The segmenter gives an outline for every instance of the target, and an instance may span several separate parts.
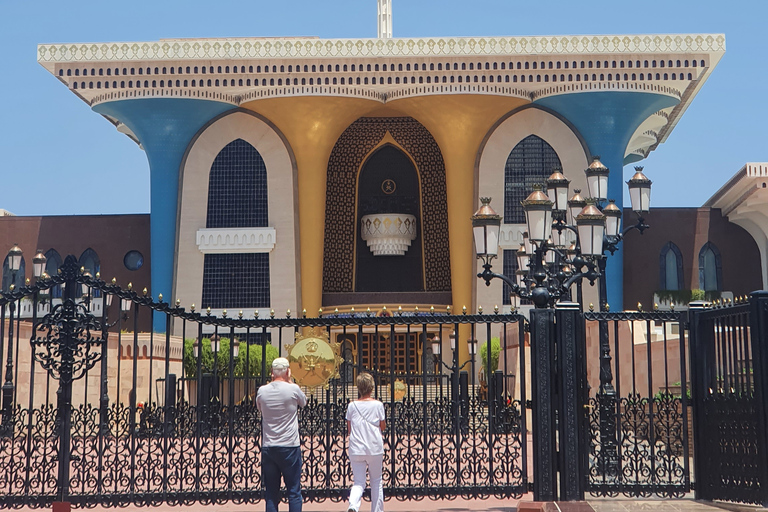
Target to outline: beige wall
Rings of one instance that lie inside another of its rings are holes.
[[[479,155],[477,166],[477,192],[479,197],[491,197],[495,200],[490,204],[499,214],[504,215],[504,172],[507,159],[510,153],[519,142],[530,135],[535,135],[545,140],[555,151],[560,159],[565,176],[571,180],[569,197],[575,188],[586,192],[586,179],[583,171],[588,167],[588,159],[585,150],[577,136],[562,120],[547,112],[537,108],[525,108],[509,116],[492,129]],[[502,304],[502,282],[496,278],[489,287],[484,281],[477,279],[475,286],[476,305],[481,305],[487,312],[492,310],[494,306]],[[510,240],[500,239],[501,245],[516,249],[522,240],[519,234],[527,229],[523,224],[512,230],[513,238]],[[597,289],[585,283],[584,290],[585,303],[593,302],[597,304]],[[503,261],[500,257],[494,261],[494,270],[501,274]],[[478,273],[483,269],[478,259],[476,266]],[[484,342],[484,332],[479,339]]]
[[[224,116],[206,127],[192,144],[182,166],[175,287],[175,294],[186,308],[193,304],[201,307],[204,255],[199,249],[196,242],[196,234],[198,230],[206,227],[209,173],[214,159],[227,144],[239,138],[249,143],[260,153],[266,165],[268,186],[269,225],[276,230],[276,243],[270,254],[270,286],[271,308],[283,312],[288,309],[295,311],[300,307],[298,256],[298,231],[296,217],[297,206],[295,169],[289,148],[275,129],[259,117],[250,113],[239,111]],[[242,308],[245,317],[252,318],[254,309],[233,305],[230,310],[234,314]],[[266,317],[270,308],[264,308],[259,314]]]
[[[163,404],[163,381],[159,385],[156,380],[165,378],[166,364],[165,359],[166,339],[164,335],[139,333],[136,340],[133,333],[110,333],[108,338],[107,369],[107,392],[111,404],[117,402],[128,405],[131,390],[136,388],[136,402]],[[14,321],[13,361],[17,404],[26,409],[30,403],[30,389],[33,407],[38,407],[48,404],[56,405],[59,382],[48,377],[47,372],[39,363],[35,363],[33,372],[31,364],[32,353],[30,341],[32,334],[31,322],[19,322],[18,327]],[[85,403],[98,407],[101,393],[101,373],[102,363],[98,362],[87,374],[73,383],[72,403],[76,407]],[[171,336],[170,345],[171,349],[168,372],[182,378],[181,351],[181,339]],[[9,326],[6,320],[3,353],[3,364],[6,360]],[[135,367],[136,382],[134,387],[134,363],[133,359],[134,345],[139,348]],[[118,351],[119,344],[123,350]]]

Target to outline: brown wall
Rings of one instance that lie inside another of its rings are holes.
[[[742,228],[723,217],[719,209],[703,208],[655,208],[644,218],[651,227],[641,235],[636,231],[629,232],[624,241],[624,304],[626,309],[633,309],[638,302],[651,306],[654,292],[662,288],[660,281],[659,256],[663,247],[669,240],[677,245],[683,256],[684,289],[699,289],[699,251],[708,240],[720,250],[722,267],[722,291],[731,291],[736,296],[745,295],[762,287],[759,250],[753,238]],[[624,210],[624,225],[632,225],[637,221],[634,213],[629,210]]]
[[[93,249],[99,257],[101,278],[108,282],[115,277],[118,285],[125,289],[130,281],[135,290],[150,289],[151,282],[150,275],[150,230],[148,214],[135,214],[133,215],[93,215],[71,216],[19,217],[0,217],[0,258],[4,259],[7,252],[14,244],[18,244],[24,253],[26,277],[33,280],[32,259],[38,249],[45,252],[52,248],[58,251],[63,261],[67,255],[73,255],[78,259],[87,248]],[[144,264],[139,270],[131,271],[124,266],[123,259],[126,253],[131,250],[137,250],[144,255]],[[141,324],[144,329],[150,326]]]

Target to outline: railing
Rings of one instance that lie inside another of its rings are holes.
[[[692,349],[696,355],[693,371],[693,392],[695,420],[695,440],[697,484],[696,491],[697,499],[722,500],[768,505],[768,423],[766,417],[768,406],[768,352],[764,343],[768,337],[768,292],[754,292],[747,301],[727,302],[715,306],[700,304],[691,309],[691,329]]]
[[[257,502],[262,496],[260,416],[253,399],[274,357],[285,355],[296,334],[310,328],[326,331],[348,351],[341,377],[331,380],[328,388],[306,389],[310,403],[300,411],[300,436],[304,459],[302,483],[307,500],[343,500],[352,481],[346,450],[346,406],[357,394],[351,378],[361,371],[371,371],[377,382],[376,394],[386,407],[384,495],[404,498],[472,496],[520,497],[528,488],[526,402],[525,380],[512,378],[525,372],[525,319],[516,315],[443,315],[430,312],[400,316],[344,315],[315,318],[261,318],[219,317],[189,311],[80,273],[74,259],[69,257],[58,276],[0,295],[0,358],[5,364],[0,422],[0,508],[45,507],[58,500],[84,506],[108,506],[242,502]],[[458,350],[444,361],[432,355],[431,340],[437,334],[445,343],[454,331],[459,344],[478,338],[501,337],[500,370],[483,386],[476,376],[483,363],[474,357],[461,366]],[[127,318],[104,307],[96,315],[93,295],[102,294],[133,303]],[[38,316],[38,297],[52,286],[64,286],[63,300]],[[146,315],[166,317],[167,333],[138,333]],[[18,317],[21,301],[30,301],[34,312],[30,321]]]
[[[587,490],[596,496],[642,496],[681,497],[691,489],[690,452],[690,398],[688,386],[688,350],[684,326],[685,313],[669,311],[646,312],[584,312],[588,337],[586,351],[588,360],[601,362],[599,367],[594,366],[588,374],[589,391],[587,403],[589,432],[589,468]]]

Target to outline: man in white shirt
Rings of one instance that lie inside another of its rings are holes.
[[[291,374],[288,360],[281,357],[274,360],[272,364],[272,381],[259,388],[255,404],[262,415],[262,479],[265,489],[266,512],[277,512],[280,499],[281,476],[284,481],[288,492],[289,512],[302,512],[301,477],[302,460],[298,427],[298,408],[306,406],[307,400],[300,387],[291,381]]]

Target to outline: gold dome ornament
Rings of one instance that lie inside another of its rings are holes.
[[[340,354],[340,344],[329,340],[328,333],[323,330],[308,329],[307,334],[295,333],[295,343],[291,345],[286,345],[291,372],[297,384],[311,388],[322,386],[327,389],[330,380],[339,377],[338,370],[343,360]]]

